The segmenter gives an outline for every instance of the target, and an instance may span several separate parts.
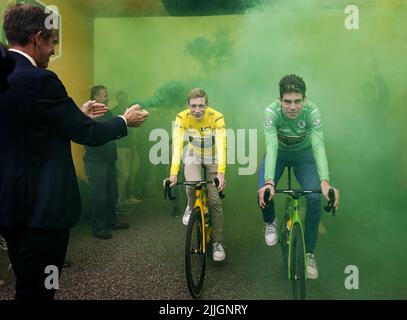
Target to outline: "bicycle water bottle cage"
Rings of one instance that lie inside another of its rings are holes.
[[[206,227],[208,228],[210,224],[210,215],[208,211],[206,211],[204,215],[205,227]]]

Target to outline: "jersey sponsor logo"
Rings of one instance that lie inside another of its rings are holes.
[[[201,127],[200,130],[202,133],[208,133],[212,131],[212,128],[209,126],[205,127]]]
[[[320,126],[321,124],[321,120],[320,119],[316,119],[313,121],[313,125],[316,126]]]
[[[278,138],[280,142],[286,145],[294,145],[302,143],[307,137],[307,135],[301,136],[300,137],[296,136],[287,136],[280,134],[278,134]]]
[[[212,148],[215,143],[215,137],[211,136],[207,137],[194,137],[190,136],[189,139],[190,143],[194,146],[200,148]]]
[[[268,127],[273,125],[273,120],[272,119],[268,119],[266,122],[266,126]]]
[[[298,123],[298,127],[302,129],[304,129],[306,125],[305,121],[304,120],[300,120]]]

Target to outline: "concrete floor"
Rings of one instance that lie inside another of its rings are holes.
[[[56,299],[127,299],[131,300],[148,299],[191,299],[186,284],[184,269],[183,247],[185,230],[180,218],[171,218],[171,204],[163,202],[161,198],[145,198],[143,203],[129,208],[132,213],[128,215],[119,215],[119,220],[132,224],[129,230],[115,231],[112,240],[100,240],[92,237],[89,221],[82,221],[72,232],[67,258],[72,261],[72,266],[64,270]],[[283,268],[281,250],[278,245],[272,248],[266,246],[264,242],[263,224],[255,206],[251,212],[232,211],[234,202],[230,201],[225,204],[225,240],[226,260],[220,264],[209,260],[202,299],[257,299],[262,300],[291,299],[291,290]],[[323,222],[326,233],[320,235],[316,255],[320,270],[320,276],[318,280],[307,282],[307,299],[407,299],[406,286],[393,278],[375,281],[380,273],[363,273],[364,268],[370,266],[375,257],[362,255],[357,251],[352,250],[355,239],[340,238],[340,234],[329,231],[345,226],[338,222],[341,217],[324,216]],[[6,256],[0,256],[0,278],[6,282],[0,289],[0,299],[12,299],[14,282],[13,274],[7,270],[8,260]],[[344,269],[348,264],[357,264],[360,269],[361,284],[359,290],[347,290],[344,285],[345,278]]]

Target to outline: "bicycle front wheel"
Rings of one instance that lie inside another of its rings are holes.
[[[298,222],[293,225],[291,242],[290,259],[289,265],[290,267],[290,280],[292,284],[293,294],[293,299],[298,300],[304,300],[306,291],[305,284],[305,256],[304,239],[302,229]]]
[[[204,281],[206,264],[206,256],[203,252],[203,228],[201,218],[201,210],[197,206],[191,214],[186,232],[185,247],[185,268],[188,287],[189,291],[193,298],[197,298],[201,295]]]

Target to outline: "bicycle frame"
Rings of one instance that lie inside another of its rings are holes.
[[[200,186],[196,186],[196,199],[194,207],[199,207],[201,212],[202,231],[203,249],[203,254],[206,254],[206,244],[209,242],[211,233],[211,227],[206,227],[205,220],[205,214],[210,214],[208,213],[207,200],[207,189],[202,187],[204,186],[202,185],[198,185]]]

